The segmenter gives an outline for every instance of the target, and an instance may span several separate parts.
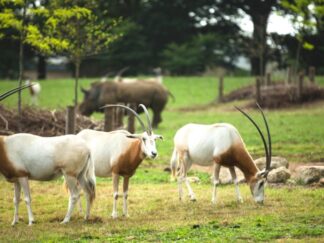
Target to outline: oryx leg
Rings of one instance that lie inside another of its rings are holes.
[[[128,207],[127,203],[128,195],[129,179],[129,177],[124,177],[123,184],[123,216],[128,217],[129,217],[128,212]]]
[[[179,153],[178,160],[178,164],[180,168],[179,173],[178,179],[179,195],[179,200],[182,200],[183,194],[182,184],[184,181],[187,187],[190,200],[194,201],[196,200],[195,195],[191,187],[188,179],[187,178],[187,172],[190,168],[191,167],[191,163],[189,160],[187,151],[181,151],[183,152]]]
[[[83,210],[82,209],[82,202],[81,197],[78,201],[79,212],[81,215]]]
[[[90,213],[91,203],[90,196],[90,192],[88,191],[87,182],[86,182],[84,177],[82,177],[79,179],[79,183],[85,194],[86,200],[86,208],[85,215],[84,219],[87,220],[89,219]],[[79,198],[78,203],[79,201],[79,208],[81,214],[82,212],[82,207],[80,193],[80,189],[78,186],[78,192]]]
[[[117,210],[118,191],[119,177],[119,176],[120,175],[112,173],[114,174],[112,174],[113,186],[113,205],[112,218],[116,219],[118,215]]]
[[[74,207],[78,200],[80,200],[78,184],[77,178],[68,175],[64,175],[65,179],[66,182],[70,192],[69,202],[68,206],[68,210],[66,215],[64,219],[61,223],[63,224],[69,222],[73,211]]]
[[[20,199],[21,191],[21,186],[18,181],[14,183],[14,207],[15,205],[14,218],[12,224],[12,225],[16,225],[14,224],[18,223],[19,219],[18,214]]]
[[[213,178],[213,188],[212,199],[212,203],[215,204],[217,200],[216,196],[217,190],[217,185],[220,183],[219,178],[220,170],[221,166],[220,164],[216,162],[214,165]]]
[[[24,199],[26,203],[28,214],[29,221],[29,225],[32,225],[34,222],[34,217],[32,211],[31,204],[31,200],[29,184],[28,179],[27,177],[22,177],[18,179],[18,181],[22,188],[24,193]]]
[[[189,159],[188,157],[188,153],[186,153],[185,157],[186,163],[184,164],[185,166],[185,182],[188,190],[188,194],[190,198],[191,201],[196,201],[195,195],[190,185],[190,183],[187,177],[187,170],[188,172],[192,164]]]
[[[189,196],[191,201],[196,201],[195,195],[190,185],[190,183],[187,177],[185,175],[185,181],[188,191]]]
[[[238,181],[235,169],[234,167],[229,167],[229,168],[233,182],[235,186],[235,189],[238,203],[239,202],[243,202],[243,200],[240,193],[238,183]]]

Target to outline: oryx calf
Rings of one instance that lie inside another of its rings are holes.
[[[14,183],[14,199],[15,211],[12,225],[18,223],[18,210],[21,191],[21,187],[23,189],[29,217],[29,225],[32,225],[34,218],[31,207],[31,201],[29,185],[29,179],[40,181],[48,181],[63,175],[71,193],[69,201],[68,211],[62,223],[67,223],[70,219],[74,206],[79,197],[78,183],[79,183],[85,192],[87,200],[87,208],[85,218],[88,219],[90,212],[90,206],[95,197],[95,181],[94,168],[90,156],[90,152],[85,142],[80,138],[75,135],[69,135],[54,137],[42,137],[30,134],[22,133],[8,136],[0,136],[0,173],[3,174],[8,181]]]
[[[171,160],[171,169],[173,176],[178,175],[179,198],[182,199],[182,182],[186,183],[191,200],[195,200],[195,196],[187,179],[187,172],[193,164],[204,166],[214,165],[212,202],[216,204],[216,187],[219,182],[218,178],[220,166],[229,167],[234,181],[238,200],[242,201],[238,188],[238,183],[235,172],[234,167],[238,167],[243,173],[247,182],[250,187],[252,195],[257,203],[262,203],[264,199],[264,186],[266,181],[266,177],[270,169],[271,157],[271,140],[268,125],[264,115],[260,107],[259,107],[265,122],[268,134],[269,149],[263,135],[256,123],[244,112],[238,108],[256,127],[262,139],[265,149],[267,161],[265,171],[259,171],[247,149],[239,133],[235,127],[226,123],[218,123],[210,125],[194,124],[188,124],[179,129],[176,133],[174,139],[174,149]]]
[[[155,139],[162,139],[162,136],[153,134],[153,132],[148,113],[144,105],[140,105],[144,110],[147,117],[148,125],[147,129],[137,113],[132,109],[122,105],[108,105],[104,107],[122,107],[132,112],[139,121],[144,132],[140,134],[132,134],[124,130],[120,130],[109,132],[96,131],[87,129],[80,132],[77,135],[85,140],[91,151],[91,156],[95,166],[95,174],[99,177],[108,177],[112,176],[113,184],[113,200],[114,198],[113,206],[112,217],[116,219],[117,215],[118,185],[120,176],[124,177],[123,184],[123,215],[128,217],[127,203],[129,179],[133,176],[137,168],[143,160],[144,158],[148,157],[154,159],[157,155]]]

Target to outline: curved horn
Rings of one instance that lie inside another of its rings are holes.
[[[263,134],[260,129],[259,127],[251,117],[246,113],[242,110],[236,106],[233,106],[238,110],[251,121],[254,126],[255,126],[259,133],[263,142],[266,155],[266,160],[268,160],[269,156],[269,154],[267,144]]]
[[[125,71],[129,69],[129,67],[127,66],[123,68],[117,72],[116,76],[118,77],[122,75]]]
[[[143,131],[147,131],[146,130],[145,126],[143,122],[137,113],[132,109],[126,106],[122,105],[121,105],[115,104],[117,105],[106,105],[99,108],[101,109],[109,107],[121,107],[126,109],[133,113],[140,123],[143,130]]]
[[[150,136],[152,133],[152,128],[150,119],[149,114],[145,106],[146,105],[140,104],[139,107],[141,107],[145,113],[147,119],[148,127],[148,132]]]
[[[19,91],[32,86],[34,84],[29,84],[27,85],[23,85],[23,86],[12,89],[0,95],[0,101],[1,101],[11,95]]]
[[[267,120],[265,116],[263,111],[258,103],[256,103],[261,113],[266,127],[268,138],[268,152],[269,152],[268,156],[269,156],[266,160],[266,170],[270,170],[271,161],[272,155],[272,149],[271,136],[270,131]]]

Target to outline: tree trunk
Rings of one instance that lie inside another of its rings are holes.
[[[75,79],[74,96],[74,105],[76,109],[78,102],[78,93],[79,79],[80,65],[80,61],[79,59],[75,61]]]
[[[24,69],[24,46],[25,32],[26,18],[27,0],[24,0],[23,14],[22,17],[22,28],[20,34],[19,54],[19,78],[18,76],[19,87],[21,87],[22,86]],[[18,93],[18,113],[19,119],[21,116],[21,107],[22,101],[21,94],[21,90],[19,90]]]
[[[24,69],[24,64],[23,66],[24,59],[23,61],[24,53],[24,46],[22,38],[22,33],[21,35],[19,47],[19,75],[18,80],[19,84],[18,84],[20,88],[22,86]],[[21,106],[22,102],[21,91],[20,89],[18,92],[18,112],[19,118],[21,115]]]
[[[256,13],[251,17],[253,24],[254,28],[253,33],[253,39],[251,43],[251,71],[252,75],[258,75],[263,78],[265,72],[267,51],[266,44],[267,33],[266,32],[268,21],[269,13]]]
[[[42,80],[46,79],[47,73],[47,66],[46,59],[43,55],[39,55],[38,57],[38,61],[37,72],[38,72],[37,77],[38,80]]]

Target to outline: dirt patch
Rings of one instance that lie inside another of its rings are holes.
[[[43,109],[32,107],[24,107],[22,110],[22,115],[19,119],[17,112],[6,108],[0,105],[0,114],[3,118],[0,118],[0,135],[9,135],[20,132],[29,133],[42,136],[56,136],[65,134],[66,112],[63,110],[56,111],[56,110],[51,111]],[[76,119],[76,132],[87,128],[92,129],[100,125],[99,122],[95,122],[89,118],[81,115],[77,114]]]

